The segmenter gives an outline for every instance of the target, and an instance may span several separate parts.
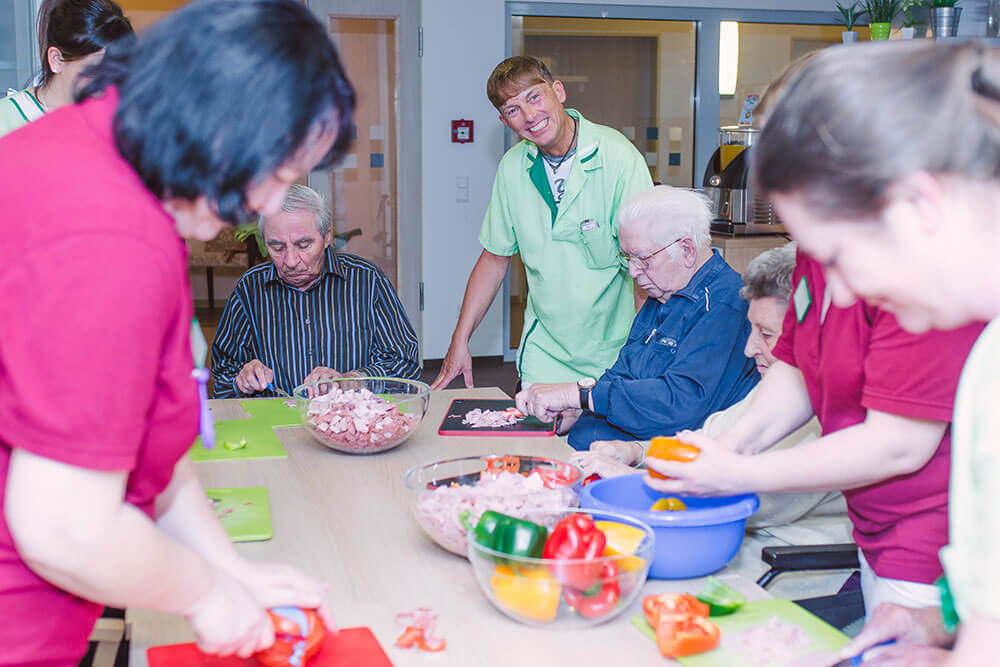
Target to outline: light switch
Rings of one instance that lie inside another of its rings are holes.
[[[469,201],[469,176],[459,176],[456,180],[456,202],[461,203],[465,203]]]

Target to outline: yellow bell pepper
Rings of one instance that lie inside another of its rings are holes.
[[[516,572],[510,565],[497,565],[490,582],[494,596],[508,610],[526,618],[542,622],[550,622],[556,619],[563,586],[555,581],[547,569],[543,567],[530,567],[518,566]]]
[[[637,570],[643,567],[644,561],[634,555],[645,537],[645,532],[635,526],[613,521],[595,521],[595,526],[606,535],[606,545],[603,555],[608,556],[620,555],[624,557],[615,560],[621,570],[628,572]]]
[[[687,509],[686,503],[675,497],[666,497],[658,499],[650,508],[650,511],[683,511]]]

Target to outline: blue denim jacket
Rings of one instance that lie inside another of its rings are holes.
[[[723,259],[716,250],[713,255],[694,275],[688,285],[663,303],[649,298],[635,318],[629,336],[614,365],[600,377],[592,392],[594,413],[585,412],[569,432],[569,444],[577,449],[587,449],[592,441],[611,439],[648,439],[657,435],[673,436],[679,430],[699,428],[710,414],[726,408],[745,397],[760,379],[754,363],[742,353],[751,328],[746,318],[748,304],[739,295],[742,279]]]

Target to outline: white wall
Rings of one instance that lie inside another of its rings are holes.
[[[426,295],[422,331],[423,357],[443,358],[456,322],[468,275],[481,251],[477,239],[480,223],[489,199],[495,170],[504,148],[503,130],[485,95],[485,82],[493,67],[505,57],[505,0],[421,0],[421,21],[424,32],[424,55],[422,59],[422,273]],[[685,7],[815,11],[834,12],[833,0],[594,0],[575,0],[579,4]],[[499,296],[471,341],[472,355],[498,355],[503,353],[503,307]],[[960,31],[964,35],[985,35],[985,0],[964,0]],[[475,121],[475,143],[462,145],[449,143],[450,119],[467,118]],[[469,179],[469,202],[456,203],[456,179],[463,176]]]

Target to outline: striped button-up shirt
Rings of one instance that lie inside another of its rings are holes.
[[[256,359],[275,372],[274,385],[290,392],[317,366],[325,366],[342,373],[353,371],[365,375],[419,379],[420,370],[416,335],[391,284],[383,272],[371,262],[353,255],[335,252],[327,248],[323,273],[317,282],[305,290],[293,288],[281,280],[273,264],[269,263],[253,267],[242,276],[226,304],[212,347],[212,372],[215,398],[232,398],[241,396],[234,379],[246,363]]]

